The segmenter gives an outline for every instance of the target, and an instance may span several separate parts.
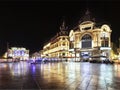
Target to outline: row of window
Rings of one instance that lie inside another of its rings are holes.
[[[80,47],[85,48],[91,48],[92,46],[92,37],[88,34],[87,34],[83,36],[82,39],[82,46]],[[70,48],[74,48],[74,46],[73,42],[70,42],[70,46],[69,43],[65,42],[60,42],[62,43],[55,44],[48,48],[45,49],[52,49],[59,46],[68,46],[69,44]],[[102,42],[101,40],[101,46],[104,47],[108,47],[109,45],[109,38],[107,37],[101,37]],[[65,40],[67,38],[64,37],[59,38]]]
[[[85,40],[87,41],[83,40],[82,42],[82,46],[80,47],[85,48],[91,48],[92,46],[92,40]],[[102,40],[101,43],[101,47],[109,47],[109,40]],[[74,48],[74,43],[72,42],[70,42],[70,49]]]

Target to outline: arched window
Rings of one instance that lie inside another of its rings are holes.
[[[91,48],[92,46],[92,38],[89,34],[85,34],[82,38],[81,40],[82,44],[82,48]]]
[[[92,39],[90,35],[89,34],[85,34],[82,38],[82,40],[91,40]]]

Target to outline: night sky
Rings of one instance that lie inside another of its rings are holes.
[[[87,8],[88,8],[94,18],[95,18],[96,22],[106,22],[110,24],[112,31],[112,41],[114,42],[118,42],[118,38],[120,35],[120,28],[119,30],[120,24],[120,2],[116,1],[76,1],[72,0],[74,1],[44,1],[46,2],[40,1],[1,1],[0,4],[0,55],[2,55],[5,51],[6,50],[7,42],[9,43],[9,47],[15,47],[13,46],[20,47],[24,47],[30,50],[30,54],[31,53],[41,50],[45,42],[46,42],[58,32],[63,19],[66,21],[66,26],[67,24],[68,28],[71,28],[77,24],[82,16],[83,16]]]

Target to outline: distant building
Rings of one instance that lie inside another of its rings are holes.
[[[47,42],[44,46],[42,51],[42,55],[40,56],[48,58],[52,60],[53,58],[53,60],[58,59],[64,59],[68,56],[69,52],[69,38],[67,30],[66,32],[67,28],[65,26],[65,22],[63,21],[62,25],[60,27],[60,32],[57,33],[54,37],[50,39],[51,40]]]
[[[38,52],[36,52],[32,54],[30,58],[36,60],[40,60],[41,58],[41,54]]]
[[[7,53],[6,51],[5,57],[10,57],[14,59],[24,60],[28,60],[29,58],[29,50],[25,49],[27,48],[19,47],[11,47],[10,50],[9,48]]]

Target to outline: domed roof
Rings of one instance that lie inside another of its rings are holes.
[[[81,23],[81,25],[88,24],[92,24],[94,22],[90,21],[85,21]]]
[[[87,11],[86,11],[84,16],[80,18],[82,19],[79,20],[79,23],[86,21],[93,21],[94,23],[95,19],[95,17],[94,19],[90,11],[87,9]]]

